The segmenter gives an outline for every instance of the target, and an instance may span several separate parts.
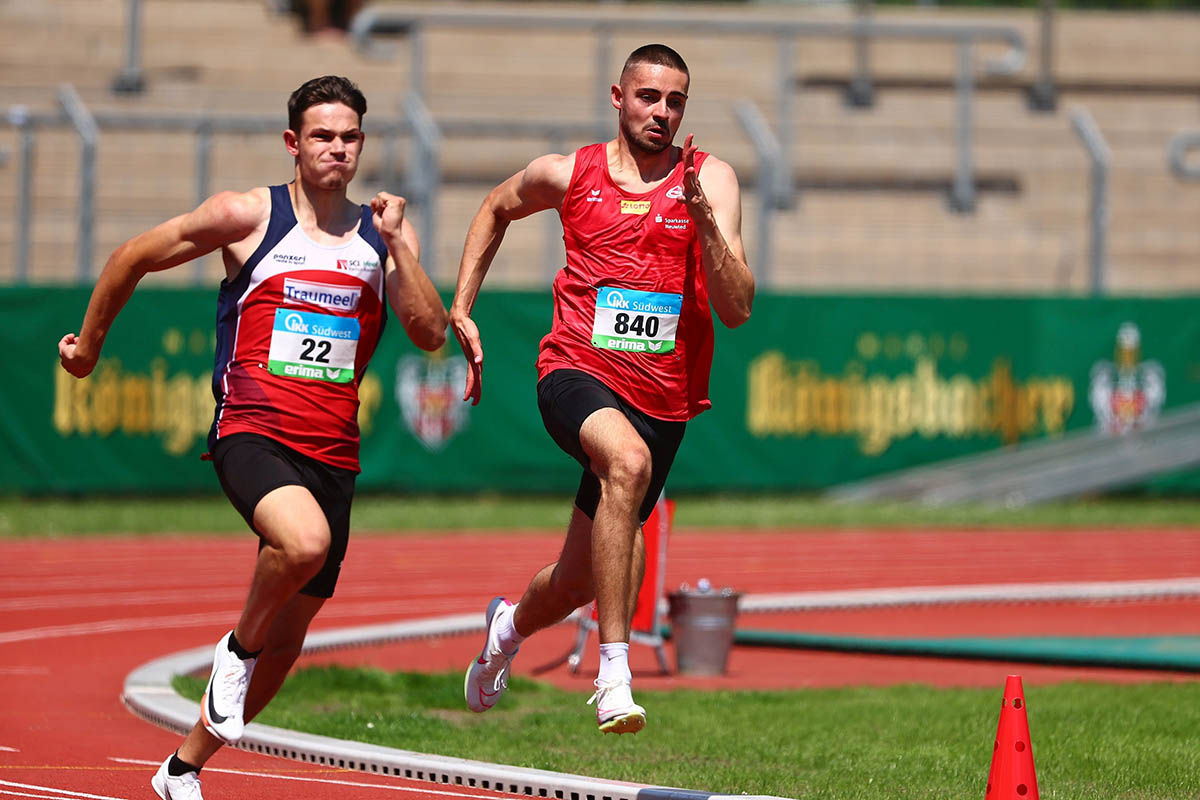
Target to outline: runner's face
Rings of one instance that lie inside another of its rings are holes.
[[[630,146],[647,153],[659,153],[670,146],[682,120],[686,104],[689,79],[685,73],[666,66],[647,64],[640,64],[633,67],[623,76],[618,90],[613,93],[614,104],[619,110],[619,125]]]
[[[293,149],[302,179],[320,188],[332,190],[345,188],[355,175],[364,138],[357,112],[342,103],[327,103],[310,107],[303,112],[301,126]]]

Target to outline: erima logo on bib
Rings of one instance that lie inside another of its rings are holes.
[[[285,278],[283,290],[284,302],[289,304],[306,303],[329,309],[352,312],[356,310],[361,296],[361,287],[352,287],[297,280],[290,278]]]

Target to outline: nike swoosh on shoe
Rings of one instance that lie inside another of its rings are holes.
[[[215,708],[211,693],[207,693],[207,710],[210,723],[211,722],[215,725],[223,724],[228,718],[227,716],[223,716],[218,713]]]

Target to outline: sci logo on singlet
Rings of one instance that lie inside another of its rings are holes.
[[[682,305],[681,294],[650,292],[612,287],[600,287],[597,292],[597,302],[592,337],[593,346],[605,349],[656,354],[671,352],[675,349],[676,332]]]
[[[305,312],[282,307],[276,309],[268,359],[268,372],[277,375],[336,383],[347,383],[353,380],[357,347],[360,336],[360,325],[357,318]]]

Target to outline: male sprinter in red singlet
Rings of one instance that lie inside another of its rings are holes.
[[[433,351],[444,343],[448,314],[418,260],[418,242],[401,197],[380,192],[366,207],[346,199],[364,142],[361,124],[367,100],[346,78],[328,76],[308,81],[290,96],[284,143],[296,166],[291,184],[216,194],[194,209],[126,242],[113,253],[99,278],[78,336],[69,333],[58,343],[62,367],[79,378],[92,372],[109,328],[141,278],[221,249],[227,274],[219,292],[216,364],[212,383],[217,406],[208,445],[221,486],[260,540],[250,591],[237,626],[219,641],[200,719],[177,752],[165,761],[151,782],[160,798],[202,800],[198,771],[223,743],[240,739],[245,721],[252,719],[276,693],[297,656],[311,620],[333,592],[347,544],[352,494],[359,467],[358,386],[387,320],[385,299],[415,345]]]
[[[725,326],[736,327],[748,319],[755,289],[740,237],[740,196],[736,175],[727,164],[696,149],[689,134],[682,148],[672,145],[688,100],[689,74],[682,57],[665,45],[646,45],[631,53],[610,96],[619,121],[617,138],[569,154],[542,156],[490,192],[467,233],[450,320],[469,363],[464,399],[480,400],[483,358],[479,332],[470,315],[486,272],[509,223],[543,209],[557,209],[563,224],[567,264],[555,278],[553,330],[540,342],[538,401],[546,428],[557,444],[585,469],[559,560],[537,572],[517,606],[497,597],[488,606],[486,644],[464,679],[467,706],[480,713],[492,707],[506,688],[511,659],[525,637],[560,620],[594,597],[597,603],[601,656],[595,696],[598,726],[602,732],[635,733],[645,726],[645,710],[631,699],[628,654],[630,627],[644,568],[644,544],[640,528],[657,501],[689,419],[709,407],[708,383],[713,343],[710,303]]]

